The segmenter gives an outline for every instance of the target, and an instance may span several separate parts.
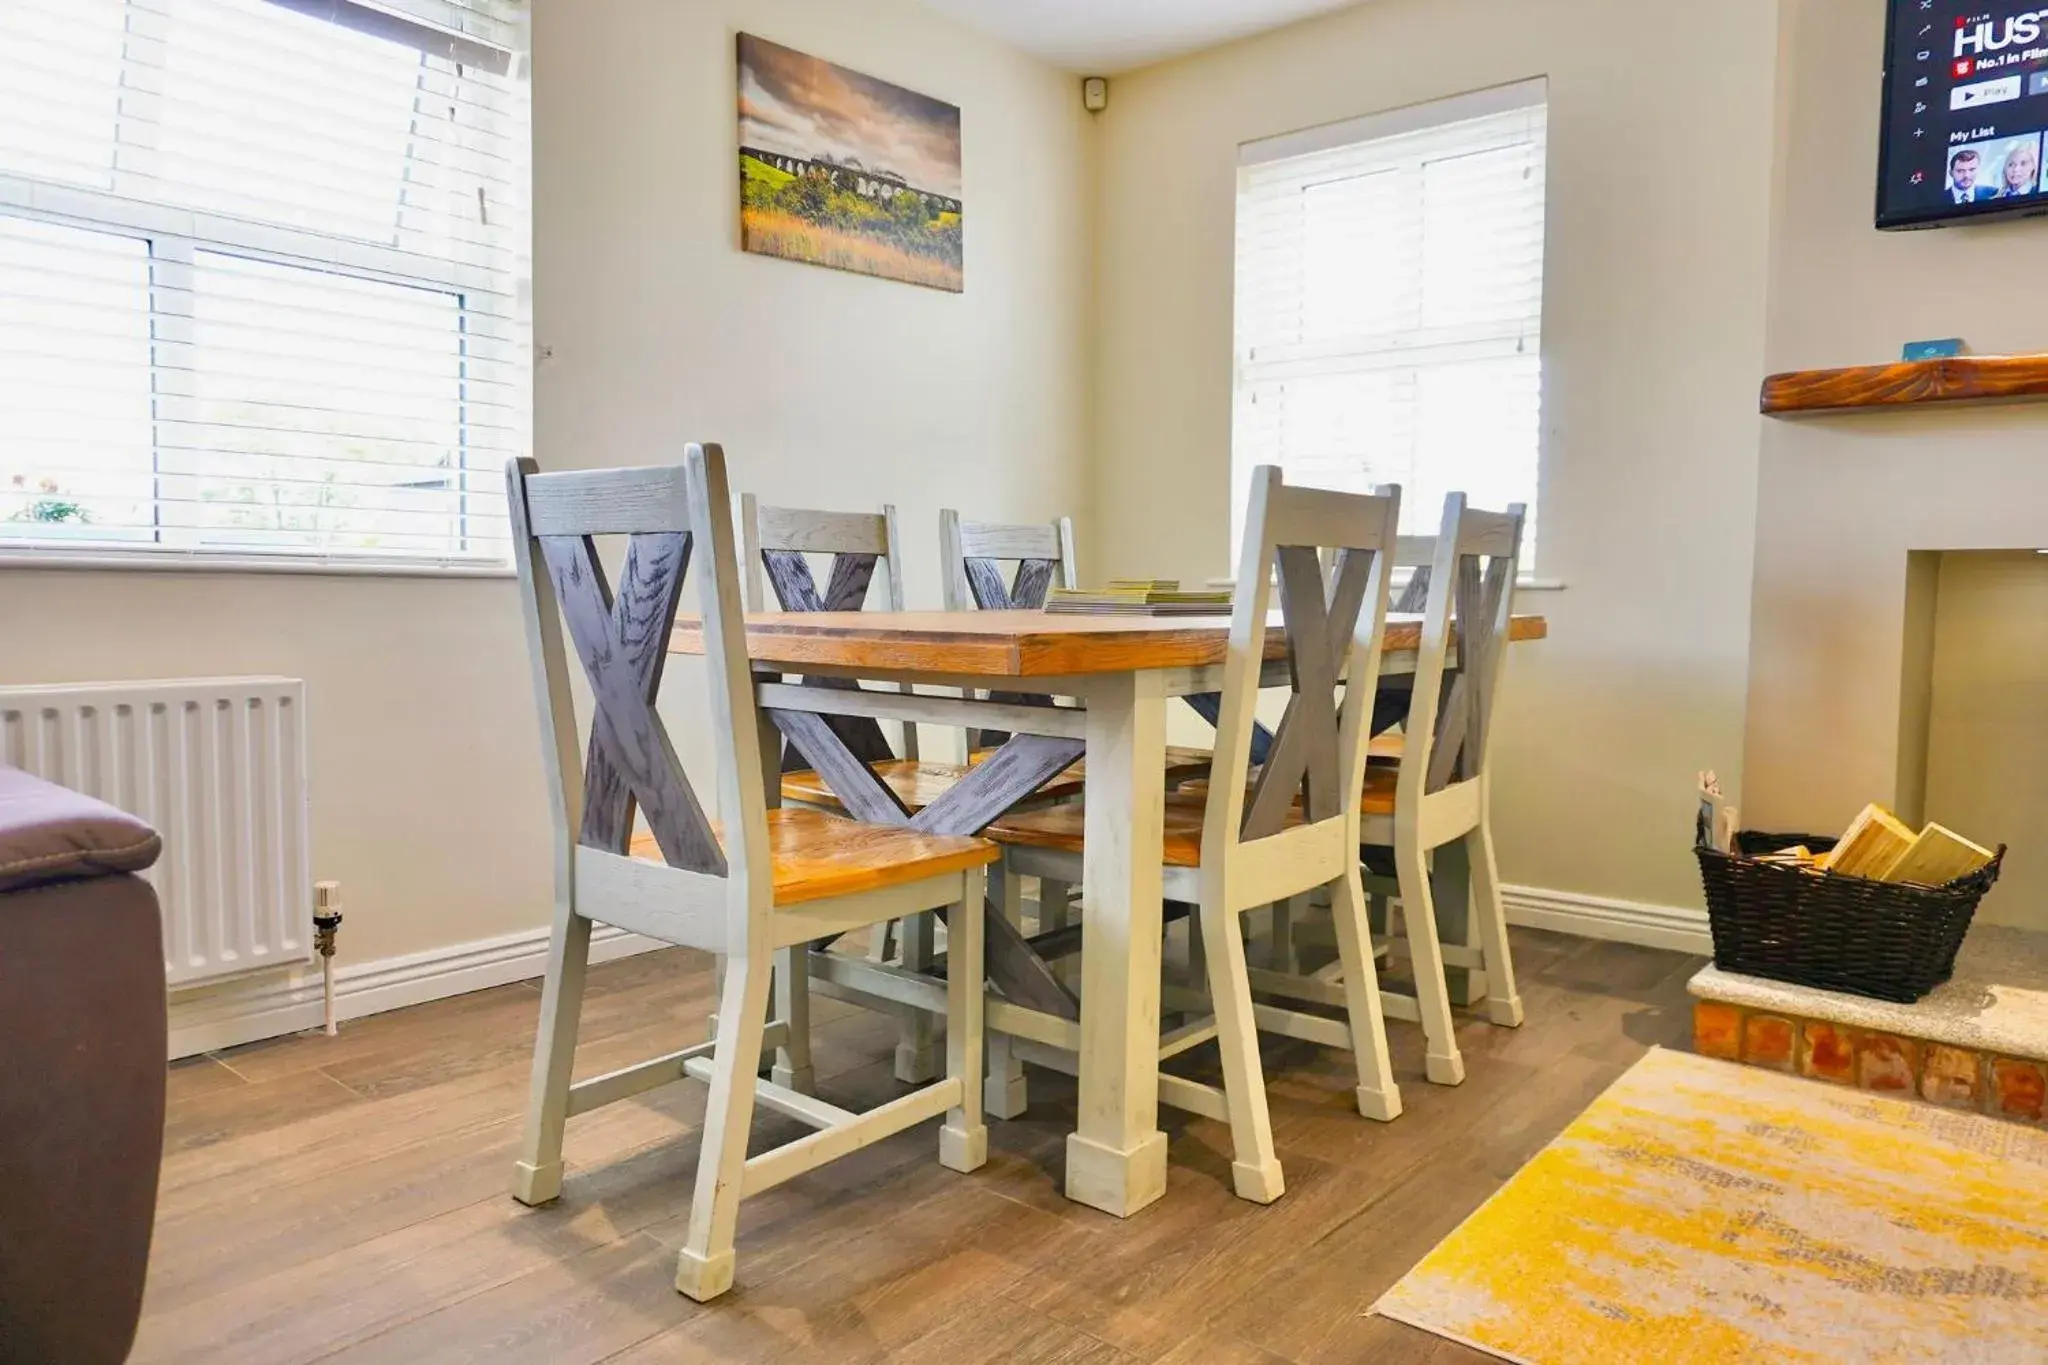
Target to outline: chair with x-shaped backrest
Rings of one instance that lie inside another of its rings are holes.
[[[941,1113],[940,1161],[965,1172],[985,1161],[986,1131],[981,1119],[982,909],[986,870],[998,851],[983,840],[866,825],[814,810],[768,808],[756,695],[750,674],[723,456],[717,447],[690,446],[683,466],[540,474],[530,459],[508,467],[508,502],[542,733],[556,856],[555,908],[528,1112],[512,1192],[523,1204],[545,1204],[561,1193],[564,1125],[569,1117],[690,1076],[710,1081],[696,1186],[676,1287],[702,1301],[732,1284],[739,1201]],[[966,905],[953,917],[945,1077],[864,1114],[757,1077],[765,1046],[786,1042],[792,1022],[769,1019],[771,968],[777,951],[918,912]],[[592,923],[603,923],[723,958],[715,1040],[581,1082],[571,1080]],[[686,574],[695,559],[718,782],[715,823],[684,772],[655,704]],[[749,1124],[756,1103],[819,1131],[748,1158]],[[573,648],[594,699],[588,746],[580,746],[569,660]],[[595,549],[600,536],[626,539],[616,592]],[[636,811],[648,828],[636,838]]]
[[[953,509],[943,509],[940,516],[944,602],[947,610],[1039,610],[1046,606],[1052,587],[1076,588],[1075,535],[1070,517],[1050,523],[1009,524],[969,522]],[[1170,745],[1164,774],[1170,786],[1207,772],[1213,755],[1206,750]],[[1040,790],[1042,794],[1077,795],[1086,776],[1084,759],[1061,774],[1061,782]],[[1008,737],[1000,732],[979,731],[969,737],[971,749],[999,744]],[[1048,704],[1050,699],[1042,696],[998,694],[991,699],[1022,704]],[[1065,922],[1065,900],[1058,907],[1046,907],[1053,918],[1041,927],[1055,928]]]
[[[882,610],[904,611],[903,552],[894,506],[874,514],[768,506],[749,493],[741,499],[743,558],[749,611],[767,610],[769,593],[783,612],[859,611],[866,609],[878,572],[882,575]],[[918,726],[902,725],[903,756],[896,756],[879,722],[869,716],[820,716],[815,721],[832,729],[854,758],[867,765],[910,813],[920,811],[950,790],[968,772],[963,764],[920,758]],[[869,952],[877,961],[895,956],[906,969],[923,970],[938,951],[934,917],[925,915],[876,929]],[[791,805],[844,813],[845,807],[825,776],[810,767],[794,743],[784,742],[781,761],[780,801]],[[905,1015],[895,1063],[898,1079],[912,1083],[929,1080],[937,1067],[932,1017],[912,1010]],[[803,954],[792,951],[781,965],[777,981],[779,1008],[801,1013],[809,966]],[[785,1052],[778,1053],[775,1080],[807,1090],[812,1080],[809,1066]],[[805,676],[806,686],[858,691],[859,683],[839,676]],[[820,589],[810,561],[813,555],[831,557],[824,589]]]
[[[1070,517],[1047,523],[994,523],[966,521],[957,510],[948,508],[939,513],[945,608],[950,611],[1042,610],[1053,588],[1073,589],[1078,586],[1075,533]],[[997,1034],[990,1047],[987,1108],[1000,1118],[1015,1118],[1027,1108],[1028,1093],[1022,1068],[1010,1054],[1006,1038]],[[1042,933],[1065,929],[1070,922],[1073,887],[1056,879],[1040,878],[1036,903],[1036,929]],[[1204,749],[1168,746],[1164,777],[1170,787],[1207,773],[1213,756]],[[1016,873],[999,873],[994,899],[1007,919],[1022,926],[1024,900]],[[1041,798],[1064,799],[1077,795],[1085,788],[1085,762],[1078,761],[1040,791]],[[968,734],[970,761],[978,761],[1009,736],[985,729]],[[1048,704],[1051,699],[1041,695],[997,693],[989,699],[1014,704]]]
[[[942,602],[946,611],[1001,610],[1035,611],[1044,608],[1053,587],[1072,589],[1076,584],[1075,537],[1071,519],[1063,517],[1054,522],[1014,524],[967,522],[950,507],[940,512]],[[1061,799],[1079,794],[1083,787],[1082,766],[1078,763],[1038,790],[1039,799]],[[969,762],[980,762],[1010,737],[1003,732],[975,729],[966,734]],[[1051,705],[1052,698],[1036,694],[992,693],[986,699],[1015,704]]]
[[[1446,959],[1484,971],[1487,1017],[1499,1025],[1518,1026],[1522,1018],[1492,840],[1488,756],[1509,634],[1525,510],[1520,504],[1501,514],[1470,509],[1461,493],[1446,498],[1440,534],[1433,538],[1402,537],[1398,558],[1415,568],[1403,605],[1424,615],[1415,673],[1400,731],[1374,740],[1376,750],[1395,765],[1370,767],[1363,794],[1362,854],[1378,920],[1384,920],[1386,894],[1398,894],[1416,995],[1385,995],[1389,1015],[1420,1020],[1427,1039],[1426,1074],[1438,1084],[1458,1084],[1465,1075],[1449,1001]],[[1468,942],[1447,947],[1440,941],[1430,863],[1433,851],[1461,843],[1469,873]],[[1258,988],[1278,996],[1330,1003],[1337,989],[1329,979],[1255,972]]]
[[[885,506],[880,513],[852,513],[764,506],[751,492],[742,496],[743,567],[748,611],[767,611],[767,594],[772,589],[776,606],[784,612],[859,611],[865,609],[878,568],[884,572],[884,610],[904,611],[903,561],[894,506]],[[856,716],[834,716],[828,723],[858,758],[874,766],[908,803],[920,795],[917,727],[904,726],[902,760],[892,750],[877,720]],[[842,807],[815,772],[810,772],[794,746],[784,744],[782,772],[801,776],[783,783],[783,799],[830,809]],[[859,684],[849,679],[819,676],[804,679],[808,686],[856,690]],[[830,555],[827,585],[820,591],[808,556]],[[956,765],[938,764],[929,773],[939,790],[959,775]]]
[[[1486,1014],[1494,1023],[1518,1027],[1524,1015],[1513,968],[1490,822],[1490,750],[1511,628],[1526,509],[1517,503],[1501,513],[1470,509],[1463,494],[1448,495],[1425,586],[1424,623],[1398,769],[1375,772],[1367,787],[1361,844],[1368,849],[1392,849],[1420,1016],[1429,1037],[1427,1060],[1431,1079],[1456,1084],[1464,1070],[1455,1041],[1427,858],[1431,850],[1462,842],[1470,871],[1469,932],[1486,978]],[[1390,1007],[1405,1013],[1410,1002],[1396,999]]]
[[[1222,1092],[1184,1077],[1161,1074],[1159,1100],[1229,1122],[1234,1146],[1233,1181],[1240,1196],[1265,1203],[1281,1195],[1284,1181],[1274,1151],[1258,1049],[1259,1027],[1351,1050],[1356,1060],[1358,1108],[1370,1118],[1392,1119],[1401,1107],[1389,1064],[1356,847],[1367,735],[1380,666],[1400,490],[1368,496],[1286,486],[1277,467],[1254,470],[1219,704],[1214,776],[1205,796],[1168,795],[1163,842],[1163,894],[1199,906],[1213,1025],[1183,1024],[1162,1042],[1162,1056],[1173,1056],[1214,1034],[1226,1079]],[[1345,994],[1342,1020],[1254,1004],[1241,922],[1244,912],[1326,887],[1334,907]],[[1026,874],[1078,876],[1086,814],[1081,806],[1059,806],[1004,818],[987,831]],[[1274,569],[1285,633],[1288,701],[1256,776],[1252,778],[1255,713],[1267,657]],[[1340,551],[1327,580],[1317,552],[1325,547]]]

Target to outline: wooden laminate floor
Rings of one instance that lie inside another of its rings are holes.
[[[1517,931],[1529,1023],[1519,1031],[1460,1021],[1469,1079],[1455,1090],[1426,1084],[1418,1029],[1390,1025],[1407,1114],[1382,1127],[1353,1112],[1348,1057],[1288,1043],[1266,1055],[1288,1194],[1265,1209],[1231,1196],[1227,1130],[1169,1110],[1170,1186],[1165,1200],[1125,1222],[1070,1203],[1060,1195],[1063,1137],[1072,1125],[1073,1083],[1033,1070],[1033,1105],[1023,1120],[992,1123],[989,1166],[970,1177],[938,1167],[934,1123],[807,1175],[742,1206],[737,1289],[708,1307],[680,1298],[670,1284],[687,1217],[703,1088],[688,1082],[571,1121],[567,1191],[555,1207],[525,1210],[506,1195],[539,1000],[533,985],[513,986],[354,1022],[336,1039],[306,1035],[174,1064],[158,1222],[136,1365],[337,1362],[668,1365],[672,1362],[1314,1362],[1482,1362],[1480,1354],[1365,1314],[1371,1302],[1653,1044],[1682,1045],[1688,1030],[1684,981],[1698,961],[1675,953]],[[702,1037],[710,1002],[708,961],[676,950],[593,968],[578,1074],[605,1071]],[[825,1097],[855,1108],[893,1096],[891,1020],[821,999],[816,1063]],[[756,1147],[799,1131],[766,1115],[755,1120]]]

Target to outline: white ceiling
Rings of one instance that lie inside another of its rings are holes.
[[[928,6],[1058,66],[1083,74],[1111,74],[1283,25],[1308,16],[1345,7],[1358,0],[924,0]]]

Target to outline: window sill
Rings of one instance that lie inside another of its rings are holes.
[[[255,574],[286,574],[347,577],[510,580],[517,576],[510,564],[422,559],[335,557],[307,554],[239,554],[234,552],[96,548],[80,549],[0,547],[0,569]]]

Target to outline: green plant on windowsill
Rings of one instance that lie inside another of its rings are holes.
[[[37,491],[40,495],[8,517],[7,521],[46,524],[84,524],[91,520],[90,514],[82,503],[60,495],[60,486],[53,478],[38,479]],[[15,489],[27,489],[27,476],[17,475],[10,481]]]

